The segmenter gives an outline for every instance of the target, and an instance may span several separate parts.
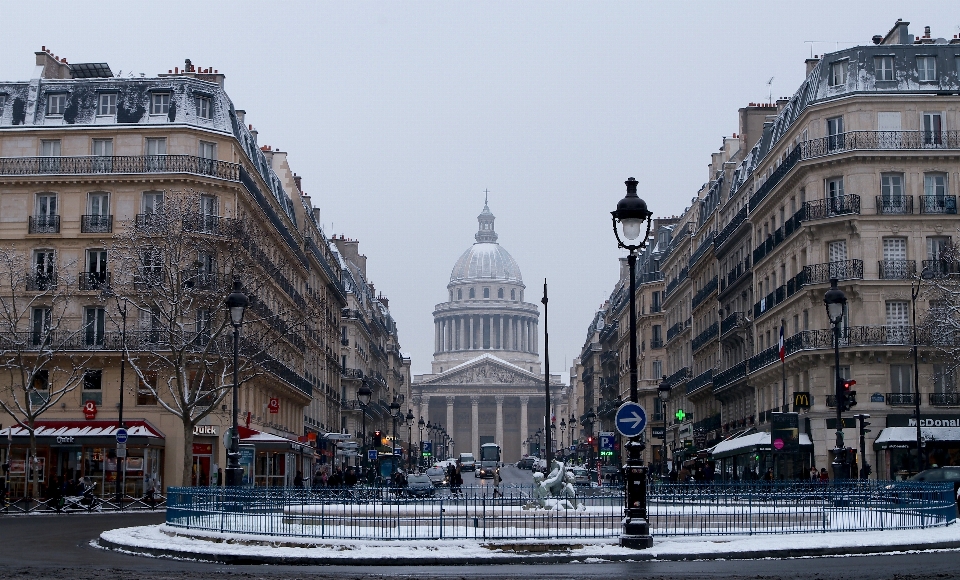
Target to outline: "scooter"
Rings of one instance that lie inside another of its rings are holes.
[[[82,509],[92,511],[102,511],[102,507],[99,500],[93,492],[96,486],[96,482],[92,481],[89,477],[83,477],[79,483],[81,488],[79,495],[67,496],[63,498],[64,504],[64,508]]]

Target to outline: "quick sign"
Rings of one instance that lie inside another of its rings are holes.
[[[278,398],[270,398],[268,406],[269,413],[274,414],[279,413],[280,407],[280,403]]]
[[[95,420],[97,413],[97,406],[95,401],[89,400],[84,403],[83,407],[83,411],[85,419],[90,420]]]
[[[196,425],[194,428],[194,436],[216,436],[217,434],[216,426],[208,425]]]

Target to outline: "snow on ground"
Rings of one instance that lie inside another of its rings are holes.
[[[133,549],[146,548],[173,550],[186,554],[286,558],[317,558],[347,561],[358,557],[373,558],[449,560],[453,562],[464,559],[481,558],[495,560],[500,557],[544,556],[542,551],[523,551],[522,546],[538,546],[537,541],[512,541],[484,542],[473,540],[418,540],[396,541],[361,540],[315,540],[286,538],[249,534],[225,534],[191,531],[186,535],[183,530],[162,525],[155,525],[109,530],[100,535],[103,540]],[[623,558],[632,554],[648,558],[758,552],[768,552],[780,548],[794,550],[826,548],[849,548],[853,551],[867,547],[915,549],[918,545],[960,541],[960,524],[916,530],[895,531],[810,533],[802,534],[704,537],[654,538],[654,548],[638,551],[618,547],[617,539],[551,540],[544,542],[555,547],[546,553],[580,558],[584,561],[601,561],[610,557]]]

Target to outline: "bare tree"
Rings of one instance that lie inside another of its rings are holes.
[[[309,315],[307,305],[283,275],[282,261],[269,257],[270,240],[252,219],[230,219],[218,217],[208,198],[199,192],[188,190],[158,193],[154,212],[138,215],[136,221],[121,228],[107,251],[115,272],[110,290],[127,303],[136,319],[126,334],[126,355],[139,381],[138,390],[181,420],[184,436],[182,485],[191,486],[194,427],[218,407],[233,387],[233,351],[232,334],[225,300],[233,288],[233,279],[238,279],[251,302],[245,318],[239,370],[240,385],[267,371],[294,380],[298,357],[303,357],[303,323]]]
[[[925,261],[920,277],[920,292],[929,299],[929,310],[919,317],[918,328],[919,342],[938,353],[937,358],[943,362],[947,375],[953,377],[960,366],[960,246],[951,245],[942,249],[935,259]]]
[[[0,407],[29,433],[29,451],[25,467],[30,476],[25,492],[39,497],[38,463],[35,432],[37,419],[81,384],[89,357],[85,351],[103,344],[102,327],[85,327],[70,322],[83,320],[70,310],[71,263],[57,267],[53,250],[35,250],[31,260],[26,251],[11,244],[0,248],[0,368],[5,376],[0,385]]]

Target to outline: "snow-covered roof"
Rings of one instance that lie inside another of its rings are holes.
[[[712,455],[716,458],[729,456],[744,452],[755,447],[771,447],[771,432],[756,432],[722,441],[713,448]],[[804,433],[799,433],[799,441],[801,446],[810,446],[812,443],[808,435]]]
[[[916,427],[885,427],[874,442],[878,445],[894,443],[905,443],[916,442]],[[935,441],[960,441],[960,426],[944,427],[924,427],[921,427],[921,438],[924,442]]]

